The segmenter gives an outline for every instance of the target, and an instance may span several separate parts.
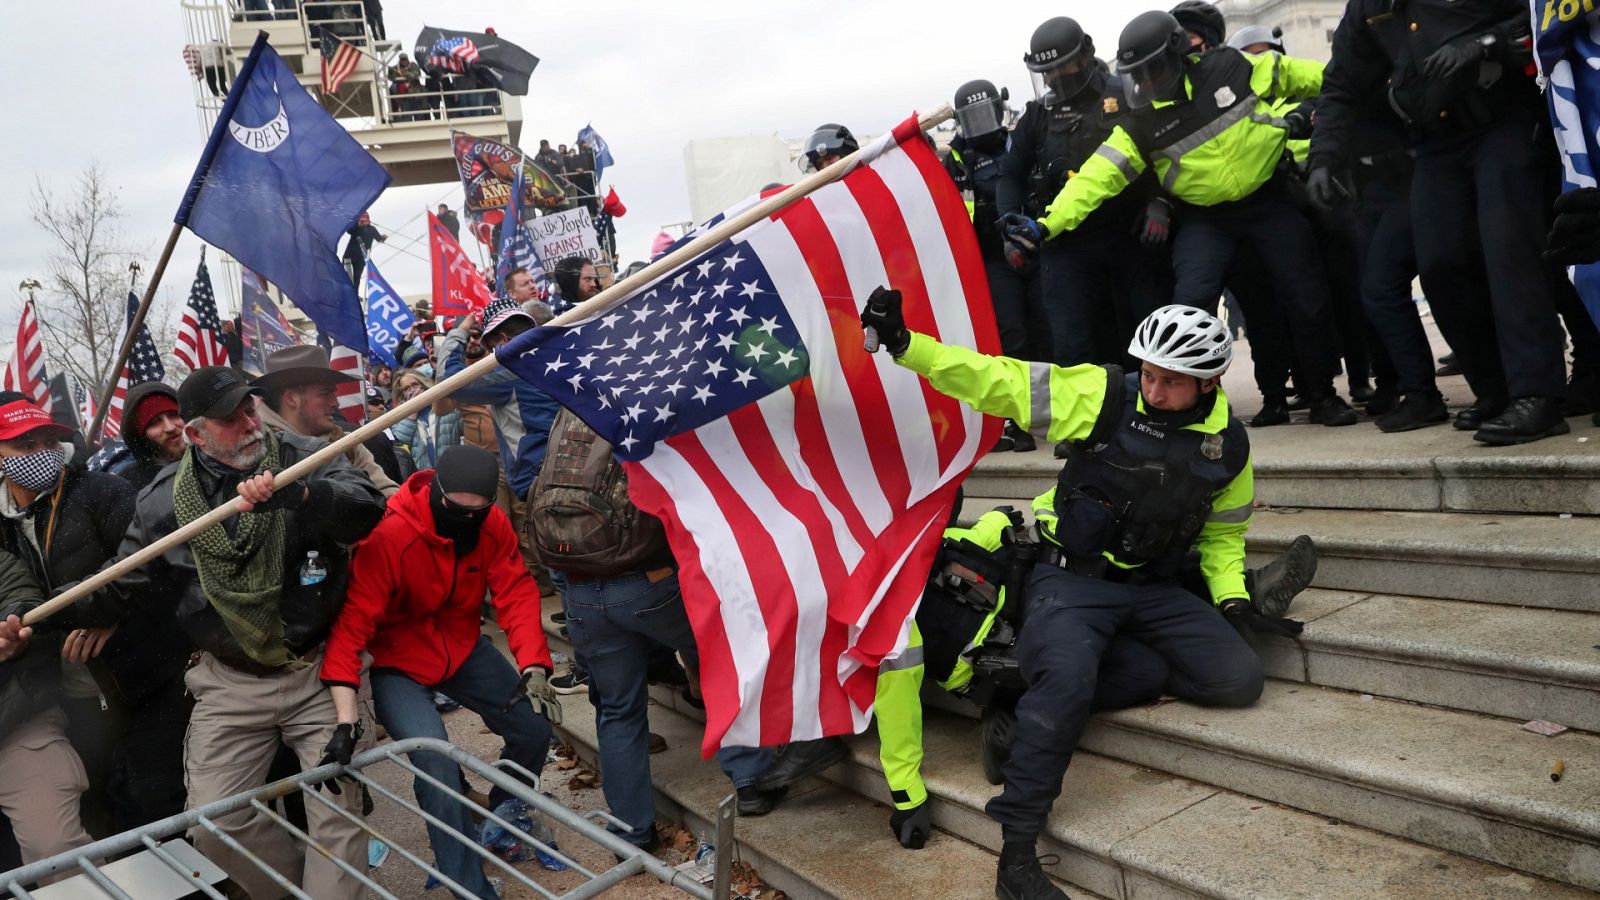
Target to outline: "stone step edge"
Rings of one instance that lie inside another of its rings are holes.
[[[735,835],[739,857],[751,863],[765,882],[794,898],[830,897],[834,895],[818,887],[815,878],[843,862],[836,857],[819,861],[796,852],[805,848],[805,841],[777,842],[740,831],[736,820]],[[697,834],[714,834],[716,809],[698,809],[688,798],[678,797],[669,785],[653,784],[658,816],[684,824]],[[586,764],[599,768],[597,740],[592,731],[593,709],[585,700],[565,712],[564,719],[574,713],[589,727],[580,732],[565,723],[555,727],[556,733],[569,743]],[[829,781],[820,790],[830,792],[829,802],[856,806],[860,816],[886,820],[888,807],[846,785]],[[948,839],[973,848],[994,864],[998,858],[996,850],[941,827],[936,823],[935,829]],[[704,722],[664,702],[653,687],[651,696],[659,710],[702,727]],[[1074,898],[1107,899],[1056,877],[1057,884]],[[807,878],[808,871],[818,874]]]
[[[1198,897],[1222,898],[1232,896],[1223,885],[1207,883],[1194,875],[1186,879],[1148,866],[1138,866],[1117,847],[1134,841],[1145,829],[1130,833],[1102,851],[1074,842],[1053,823],[1040,838],[1039,853],[1070,857],[1080,857],[1115,870],[1119,882],[1124,882],[1131,869],[1141,878],[1158,882],[1170,889]],[[928,789],[936,826],[992,853],[998,853],[999,831],[982,807],[965,801],[935,773],[925,773],[925,784]],[[820,775],[824,780],[880,804],[886,804],[888,789],[874,740],[851,740],[851,752],[845,763]],[[1212,785],[1167,772],[1170,778],[1188,783],[1207,793],[1179,812],[1186,812],[1206,801],[1226,794],[1287,817],[1327,818],[1319,813]],[[1549,881],[1543,877],[1359,824],[1346,822],[1345,827],[1359,830],[1382,844],[1423,846],[1444,856],[1494,868],[1519,877]],[[684,703],[674,692],[653,686],[649,691],[656,705],[700,724],[704,713]],[[1150,767],[1081,749],[1077,756],[1096,757],[1103,763],[1129,769],[1146,769]],[[1062,864],[1049,869],[1054,875],[1067,867]]]

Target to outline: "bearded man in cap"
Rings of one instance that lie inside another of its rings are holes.
[[[384,499],[365,474],[338,455],[301,480],[278,488],[275,474],[324,447],[324,440],[265,428],[254,396],[262,391],[230,367],[204,367],[193,372],[177,390],[189,448],[176,465],[166,467],[141,494],[118,555],[125,558],[225,503],[242,497],[244,510],[117,579],[96,602],[120,604],[127,616],[151,615],[153,603],[172,606],[183,631],[200,651],[184,682],[195,701],[184,754],[191,809],[261,786],[279,743],[291,747],[305,769],[320,765],[338,722],[334,706],[317,678],[325,641],[345,598],[349,547],[369,533],[383,515]],[[360,873],[366,866],[367,835],[354,823],[322,803],[305,804],[313,845],[298,847],[288,833],[248,809],[215,820],[224,832],[314,898],[356,898],[364,895],[362,883],[330,860],[336,856]],[[193,843],[256,900],[281,897],[283,889],[207,830],[191,832]],[[330,785],[334,803],[359,816],[360,793]]]
[[[260,409],[261,422],[270,429],[307,437],[322,438],[331,443],[345,434],[337,420],[339,406],[337,385],[360,380],[332,369],[327,351],[317,346],[299,345],[280,349],[268,355],[264,364],[265,372],[253,382],[261,390],[264,404]],[[399,485],[388,475],[367,446],[357,444],[345,453],[352,465],[363,472],[386,498],[399,491]],[[373,440],[388,440],[381,435]]]

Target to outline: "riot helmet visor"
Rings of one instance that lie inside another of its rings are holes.
[[[1129,107],[1136,108],[1149,106],[1156,102],[1168,102],[1178,99],[1182,91],[1185,68],[1185,59],[1181,54],[1164,50],[1131,64],[1120,67],[1119,72],[1122,78]]]

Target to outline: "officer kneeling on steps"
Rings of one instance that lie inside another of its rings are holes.
[[[1194,307],[1166,306],[1149,315],[1137,328],[1128,353],[1142,362],[1140,372],[1123,375],[1117,367],[1090,365],[1063,367],[980,354],[906,330],[899,292],[878,287],[860,317],[901,365],[926,377],[934,388],[985,413],[1014,420],[1044,439],[1073,443],[1055,493],[1056,544],[1042,552],[1032,572],[1017,654],[1026,689],[1018,704],[1013,748],[1003,768],[1004,790],[986,806],[1004,835],[995,894],[1010,900],[1065,897],[1044,875],[1034,848],[1095,698],[1098,678],[1127,685],[1148,678],[1148,688],[1207,706],[1247,706],[1263,691],[1263,665],[1229,620],[1265,619],[1246,592],[1244,535],[1253,513],[1253,476],[1246,430],[1233,416],[1218,383],[1232,356],[1230,333],[1219,320]],[[1114,639],[1125,634],[1155,652],[1126,656],[1118,672],[1107,672],[1100,663]],[[1194,553],[1218,613],[1178,583]]]

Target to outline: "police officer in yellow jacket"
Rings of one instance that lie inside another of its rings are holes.
[[[1272,109],[1278,99],[1314,97],[1321,87],[1321,64],[1271,53],[1251,58],[1227,46],[1192,55],[1189,34],[1170,13],[1151,11],[1133,18],[1120,36],[1117,62],[1129,112],[1095,153],[1065,185],[1040,220],[1012,217],[1007,232],[1031,240],[1048,239],[1075,229],[1089,214],[1152,168],[1161,187],[1179,202],[1173,234],[1174,303],[1214,310],[1240,245],[1253,247],[1271,277],[1279,303],[1288,315],[1304,383],[1296,383],[1309,403],[1312,423],[1351,425],[1356,419],[1332,386],[1338,362],[1331,334],[1329,289],[1310,226],[1275,177],[1286,146],[1288,126]]]
[[[1248,438],[1218,385],[1232,355],[1230,335],[1220,321],[1195,307],[1165,306],[1140,323],[1128,352],[1143,363],[1136,374],[1094,365],[1062,367],[979,354],[906,330],[898,291],[876,289],[861,317],[901,365],[925,376],[933,388],[989,414],[1014,419],[1047,440],[1072,442],[1074,449],[1059,477],[1054,500],[1054,544],[1033,569],[1017,656],[1027,687],[1019,703],[1013,749],[1003,769],[1005,788],[986,808],[1003,829],[996,893],[1004,899],[1064,898],[1039,867],[1035,846],[1093,704],[1103,655],[1117,635],[1128,635],[1156,652],[1129,658],[1169,692],[1201,705],[1242,706],[1255,702],[1263,687],[1262,663],[1229,621],[1263,619],[1245,590],[1244,537],[1253,511],[1253,479]],[[1217,611],[1178,584],[1194,553]]]

